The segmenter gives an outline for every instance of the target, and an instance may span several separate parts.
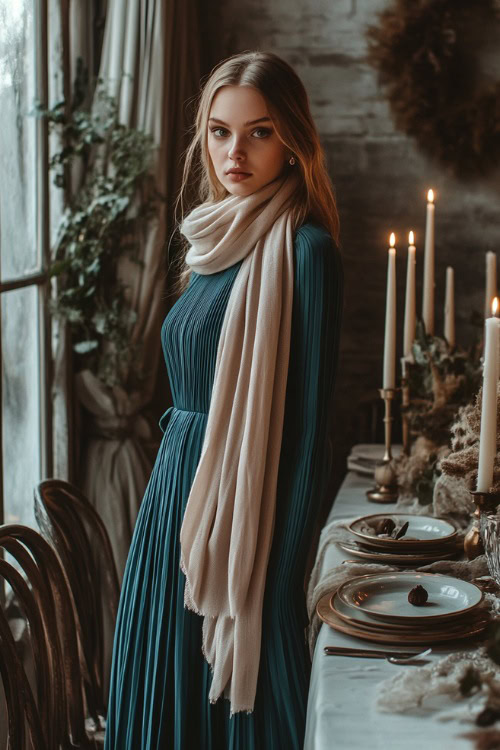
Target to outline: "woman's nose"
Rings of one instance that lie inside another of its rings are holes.
[[[241,161],[246,158],[246,154],[241,142],[239,138],[235,138],[232,142],[228,155],[230,159],[237,161]]]

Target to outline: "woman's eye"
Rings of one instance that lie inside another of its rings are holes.
[[[252,137],[255,137],[259,139],[262,139],[270,136],[272,132],[270,129],[261,127],[256,129],[252,133]],[[229,135],[229,131],[223,127],[218,126],[211,128],[211,133],[217,138],[224,138]]]
[[[267,128],[257,128],[252,134],[258,138],[264,138],[270,136],[272,131]]]

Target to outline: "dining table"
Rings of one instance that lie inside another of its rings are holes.
[[[453,719],[446,721],[437,720],[432,711],[420,708],[404,713],[382,713],[376,707],[377,690],[381,682],[394,675],[395,670],[416,669],[411,665],[396,665],[381,659],[326,655],[323,650],[326,645],[384,649],[380,644],[363,641],[335,630],[323,622],[314,647],[307,711],[304,750],[473,750],[473,742],[461,736],[475,729],[474,725]],[[377,504],[367,500],[366,491],[373,486],[373,479],[349,470],[334,501],[327,522],[376,513],[389,513],[394,506]],[[321,567],[320,577],[330,569],[342,564],[350,555],[332,542],[326,549]],[[451,643],[434,647],[430,656],[426,657],[430,662],[441,658],[455,649],[465,649],[462,641],[459,645]]]

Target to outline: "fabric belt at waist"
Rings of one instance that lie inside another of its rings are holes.
[[[192,410],[180,408],[175,406],[171,406],[166,410],[162,416],[159,421],[159,425],[164,433],[167,425],[173,411],[183,412],[191,414],[196,414],[207,418],[208,413]]]

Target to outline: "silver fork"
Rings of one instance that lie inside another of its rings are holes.
[[[325,655],[329,655],[348,656],[366,658],[381,658],[386,660],[393,664],[406,664],[421,663],[425,657],[432,653],[432,647],[420,652],[395,652],[344,647],[326,646],[324,650]]]

